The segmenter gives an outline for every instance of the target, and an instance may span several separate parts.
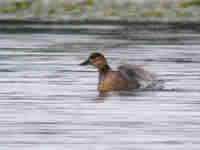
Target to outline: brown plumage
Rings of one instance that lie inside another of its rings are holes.
[[[127,89],[136,89],[140,87],[141,86],[140,81],[149,81],[153,79],[153,78],[152,74],[149,73],[143,69],[137,66],[127,65],[123,65],[119,66],[117,71],[113,71],[108,64],[105,57],[102,54],[98,53],[92,53],[87,60],[80,64],[81,65],[89,65],[89,64],[94,66],[98,69],[99,73],[99,81],[97,89],[100,91],[115,91]]]

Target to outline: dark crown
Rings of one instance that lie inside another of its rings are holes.
[[[89,58],[92,59],[94,59],[100,56],[104,56],[100,53],[92,53]]]

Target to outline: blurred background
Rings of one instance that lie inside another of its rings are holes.
[[[138,21],[151,21],[174,22],[180,22],[189,21],[196,22],[200,20],[200,0],[0,0],[0,19],[11,19],[48,20],[52,21],[81,20],[115,20]]]
[[[0,150],[134,150],[200,150],[200,43],[200,0],[0,0],[0,131]],[[114,70],[120,63],[141,65],[146,69],[156,74],[159,79],[155,87],[133,91],[110,92],[106,95],[101,97],[96,89],[98,81],[98,70],[92,67],[85,67],[78,65],[93,52],[102,52]]]

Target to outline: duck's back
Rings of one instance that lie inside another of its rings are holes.
[[[145,69],[138,65],[134,65],[126,64],[124,65],[122,65],[118,67],[118,69],[122,77],[123,78],[131,82],[132,81],[134,82],[135,81],[139,83],[141,87],[145,87],[149,85],[150,83],[156,79],[156,75],[151,73],[151,72],[145,70]]]

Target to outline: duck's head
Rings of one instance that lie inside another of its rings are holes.
[[[88,58],[88,59],[80,64],[80,65],[84,65],[82,66],[87,65],[92,65],[96,67],[96,68],[100,70],[104,70],[105,68],[109,69],[109,67],[107,63],[106,58],[100,53],[92,53]]]

